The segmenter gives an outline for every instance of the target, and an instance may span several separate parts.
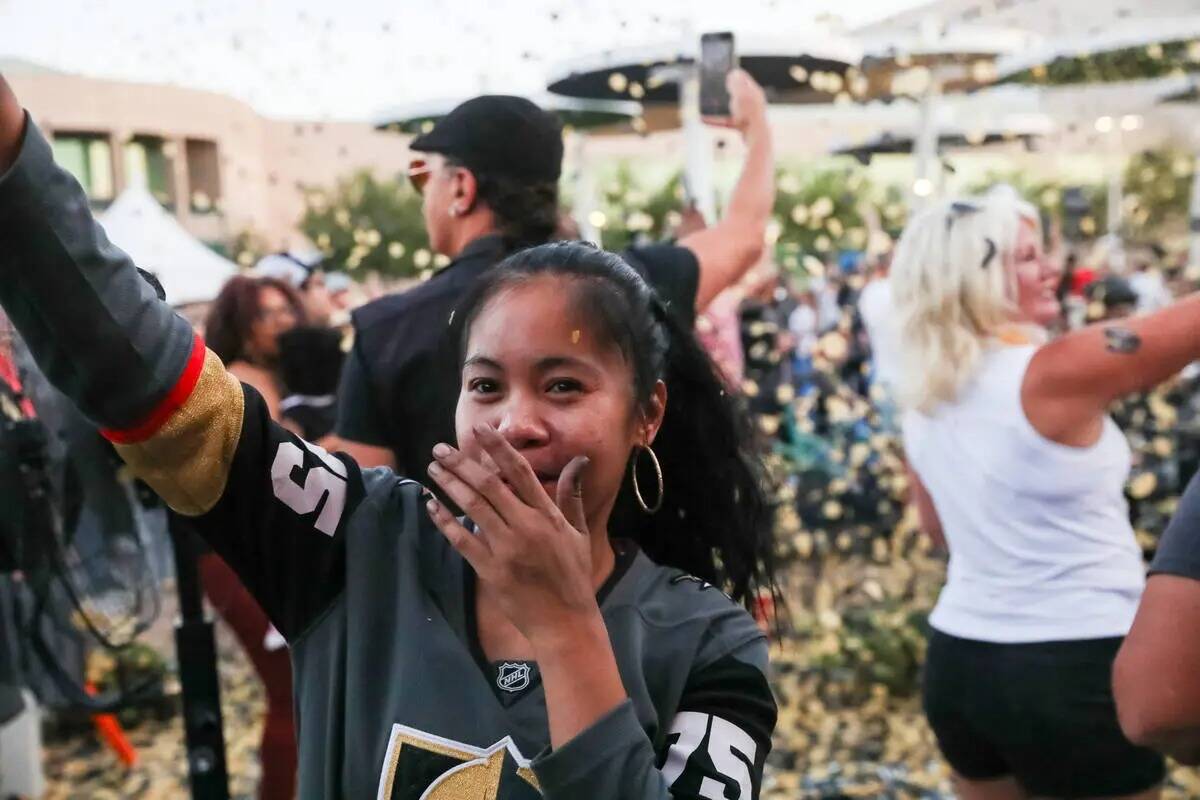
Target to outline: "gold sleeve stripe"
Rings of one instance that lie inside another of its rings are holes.
[[[241,432],[244,413],[244,399],[241,384],[227,372],[219,358],[210,350],[206,350],[202,368],[194,388],[184,403],[147,439],[131,444],[115,444],[116,449],[135,474],[149,485],[174,511],[187,516],[198,516],[212,509],[224,492]]]

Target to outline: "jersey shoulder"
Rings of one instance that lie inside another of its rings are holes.
[[[441,563],[455,552],[431,520],[426,509],[429,490],[417,481],[400,476],[389,467],[375,467],[361,471],[365,497],[362,505],[370,520],[364,516],[359,536],[378,536],[389,542],[402,541],[410,548]]]
[[[640,553],[633,568],[635,580],[631,590],[619,600],[635,607],[642,621],[665,640],[671,639],[677,647],[684,648],[689,645],[673,637],[692,639],[691,648],[696,652],[695,667],[701,668],[733,653],[754,652],[752,660],[765,668],[766,636],[750,614],[717,587],[678,569],[658,565]]]
[[[407,527],[416,520],[410,519],[421,505],[421,496],[426,490],[420,482],[397,475],[395,471],[388,467],[373,467],[361,471],[364,493],[364,505],[370,505],[376,514]]]

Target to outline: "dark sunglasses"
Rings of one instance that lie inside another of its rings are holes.
[[[432,175],[433,169],[424,159],[415,159],[410,162],[407,172],[407,176],[412,186],[418,194],[423,194],[424,190]]]
[[[983,211],[982,206],[973,203],[957,201],[952,203],[946,218],[946,234],[948,238],[954,223],[958,220],[972,214]],[[991,238],[985,238],[986,251],[981,263],[981,268],[986,269],[997,254],[998,250],[996,244]]]

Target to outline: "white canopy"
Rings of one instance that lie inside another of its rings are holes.
[[[144,187],[130,187],[98,218],[110,240],[129,255],[136,265],[156,276],[163,286],[168,302],[176,306],[213,300],[226,281],[237,272],[237,265],[214,252],[186,231],[172,215],[165,211]]]

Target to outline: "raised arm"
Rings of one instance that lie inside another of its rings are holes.
[[[1037,431],[1051,440],[1070,445],[1085,446],[1095,441],[1099,434],[1102,416],[1113,401],[1124,396],[1149,389],[1180,371],[1184,366],[1200,358],[1200,294],[1193,294],[1155,313],[1119,321],[1096,324],[1066,335],[1040,348],[1031,361],[1022,385],[1021,397],[1026,416]]]
[[[262,396],[239,383],[194,333],[187,322],[159,299],[125,254],[111,244],[91,214],[85,194],[77,182],[54,163],[50,145],[23,112],[6,83],[0,78],[0,227],[0,302],[46,376],[102,429],[135,474],[144,479],[176,512],[196,518],[195,527],[236,571],[285,637],[296,637],[340,591],[343,583],[343,526],[362,494],[360,474],[353,462],[328,455],[271,422]]]
[[[742,133],[746,146],[746,155],[741,175],[731,197],[724,218],[714,225],[685,237],[677,243],[696,254],[700,269],[699,284],[695,305],[698,311],[703,310],[721,291],[737,282],[762,257],[767,223],[772,213],[775,197],[774,152],[771,132],[766,112],[766,101],[762,88],[743,70],[734,70],[727,80],[731,97],[731,118],[726,122],[714,123],[736,128]]]
[[[131,437],[176,403],[170,392],[182,383],[194,384],[204,366],[203,350],[196,356],[195,337],[187,323],[162,304],[125,255],[110,245],[89,212],[86,198],[72,177],[54,164],[49,145],[19,106],[7,83],[0,77],[0,161],[6,168],[0,180],[0,301],[48,378],[118,442]]]

